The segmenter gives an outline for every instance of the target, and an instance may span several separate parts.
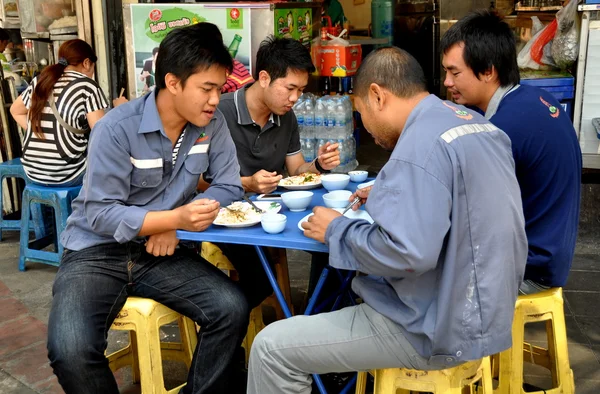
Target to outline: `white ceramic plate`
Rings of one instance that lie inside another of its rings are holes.
[[[375,180],[372,180],[367,182],[359,184],[357,187],[357,189],[361,189],[364,188],[371,186],[373,186],[375,182]]]
[[[372,224],[373,220],[367,211],[363,210],[359,210],[355,211],[350,210],[343,216],[353,219],[362,219],[367,221]],[[298,227],[301,231],[305,231],[304,230],[301,225],[304,222],[308,221],[308,218],[314,214],[312,212],[301,219],[298,223]],[[345,209],[339,208],[333,208],[337,211],[341,213]]]
[[[315,188],[321,186],[321,180],[319,175],[315,174],[304,173],[296,176],[291,176],[280,180],[279,186],[285,188],[289,190],[306,190]],[[314,180],[313,182],[308,182],[301,184],[294,184],[292,185],[288,184],[284,184],[288,181],[294,179],[300,179],[304,180],[306,176],[312,176]]]
[[[221,208],[219,214],[213,223],[215,225],[233,228],[240,228],[253,226],[260,223],[262,214],[251,215],[246,221],[237,223],[225,223],[220,220],[221,212],[227,211],[226,208]],[[281,209],[281,204],[276,202],[260,201],[255,201],[254,204],[261,209],[262,209],[269,213],[278,213]],[[251,210],[253,208],[246,202],[241,202],[244,206],[244,210],[249,209]]]
[[[319,180],[315,182],[307,183],[300,185],[286,185],[282,183],[282,181],[287,178],[285,178],[280,181],[279,186],[289,190],[307,190],[316,188],[321,186],[321,181]]]

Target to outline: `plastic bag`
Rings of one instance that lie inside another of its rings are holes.
[[[553,22],[547,26],[544,26],[537,16],[532,17],[533,24],[532,31],[533,36],[518,54],[517,60],[519,68],[524,69],[531,69],[536,70],[543,69],[547,69],[554,66],[553,58],[547,54],[550,52],[550,42],[554,36],[554,32],[556,31],[557,24]]]
[[[534,42],[531,48],[531,56],[534,61],[541,65],[545,65],[554,66],[554,61],[550,54],[552,50],[545,50],[545,48],[550,48],[552,47],[547,45],[552,41],[555,35],[557,28],[558,23],[555,18],[550,24],[543,29],[538,37]],[[531,18],[535,18],[539,20],[536,16]]]
[[[558,26],[556,34],[552,44],[552,55],[558,67],[562,69],[567,69],[577,60],[579,47],[579,30],[577,14],[577,8],[578,0],[570,0],[568,4],[558,11],[556,15]]]

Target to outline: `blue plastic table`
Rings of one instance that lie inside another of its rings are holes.
[[[273,247],[318,252],[328,252],[328,247],[324,244],[304,236],[303,232],[298,227],[298,222],[312,211],[315,206],[324,206],[323,195],[328,192],[322,187],[311,190],[314,194],[311,204],[304,212],[290,212],[283,203],[280,213],[285,214],[288,219],[284,231],[278,234],[269,234],[264,231],[260,224],[251,227],[239,228],[234,228],[212,225],[203,232],[194,232],[178,230],[177,235],[180,240],[204,242],[217,242],[237,244],[253,245],[258,253],[261,263],[273,288],[275,294],[287,319],[292,315],[266,257],[262,247]],[[318,375],[313,375],[316,384],[322,394],[327,393]],[[359,183],[350,182],[345,190],[355,191]],[[315,291],[317,294],[327,275],[326,269]],[[313,296],[310,301],[307,310],[312,311],[317,296]],[[349,392],[356,378],[354,378],[341,393]],[[345,286],[349,285],[350,279],[347,275],[346,277],[341,278]],[[279,188],[276,193],[283,193],[289,191]]]

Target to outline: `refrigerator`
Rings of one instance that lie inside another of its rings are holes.
[[[235,60],[244,65],[252,75],[255,62],[255,55],[261,42],[269,35],[294,38],[300,41],[309,49],[319,43],[321,4],[316,2],[311,3],[283,2],[249,2],[247,3],[195,3],[173,4],[123,4],[123,22],[125,33],[127,81],[130,99],[140,96],[153,88],[153,53],[157,51],[161,41],[171,30],[202,22],[214,23],[219,27],[223,36],[224,43],[229,49]]]

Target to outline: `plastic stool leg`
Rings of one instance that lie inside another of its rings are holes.
[[[142,393],[150,393],[159,392],[164,390],[163,370],[162,366],[161,349],[159,335],[159,328],[155,321],[146,321],[144,325],[137,325],[140,329],[136,334],[138,343],[137,350],[140,372]]]
[[[30,201],[29,192],[25,189],[22,196],[22,211],[20,239],[20,245],[19,268],[20,271],[26,271],[25,262],[25,254],[29,244],[29,229],[30,219],[29,221],[30,213]]]
[[[367,382],[368,372],[358,372],[357,375],[356,387],[355,394],[365,394]]]
[[[61,258],[62,257],[63,251],[63,247],[60,241],[59,237],[65,229],[66,227],[67,220],[71,212],[71,203],[72,199],[70,195],[67,195],[66,198],[61,198],[58,202],[58,210],[55,209],[56,225],[56,240],[56,250]]]
[[[36,239],[41,239],[47,234],[46,229],[43,213],[42,205],[35,202],[30,209],[31,213],[31,220],[33,223],[35,235]]]

